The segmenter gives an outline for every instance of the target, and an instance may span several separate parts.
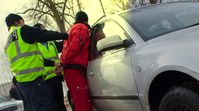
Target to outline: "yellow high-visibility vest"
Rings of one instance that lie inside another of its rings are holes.
[[[11,70],[16,78],[17,81],[20,82],[28,82],[32,81],[41,76],[45,76],[45,71],[43,62],[44,62],[42,55],[40,51],[37,43],[31,44],[29,44],[23,41],[23,40],[20,33],[21,29],[21,27],[14,27],[14,26],[10,28],[10,32],[5,49],[6,55],[8,56],[8,60],[10,63]]]
[[[49,43],[48,41],[46,45],[48,46],[45,46],[40,43],[38,43],[38,45],[43,57],[46,59],[55,61],[59,61],[59,58],[57,49],[54,43],[55,42],[50,41]],[[45,81],[46,80],[47,80],[56,76],[57,76],[55,73],[55,67],[45,67],[46,75]]]

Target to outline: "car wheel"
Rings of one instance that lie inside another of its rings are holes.
[[[177,86],[172,88],[166,93],[161,101],[159,109],[159,111],[199,111],[199,95],[195,90],[191,90],[194,88],[182,87],[184,86]]]

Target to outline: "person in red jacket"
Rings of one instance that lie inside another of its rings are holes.
[[[82,11],[79,11],[76,15],[74,24],[68,32],[69,38],[68,36],[68,40],[65,40],[64,43],[61,57],[61,61],[64,68],[64,78],[69,89],[70,94],[74,104],[74,110],[77,111],[92,111],[92,104],[89,98],[88,85],[85,77],[88,61],[88,49],[90,42],[89,36],[90,32],[90,27],[88,24],[88,17],[86,13]]]

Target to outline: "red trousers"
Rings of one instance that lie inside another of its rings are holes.
[[[64,71],[64,78],[66,82],[68,89],[69,87],[70,94],[74,104],[74,107],[75,111],[92,111],[92,104],[89,98],[88,85],[86,79],[84,75],[84,73],[79,70],[73,69],[67,69],[65,70]]]

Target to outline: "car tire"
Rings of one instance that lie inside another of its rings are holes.
[[[160,103],[159,111],[199,111],[199,95],[196,90],[195,91],[193,87],[189,88],[191,87],[178,86],[171,88],[163,97],[163,98]],[[195,89],[197,89],[196,87]]]

